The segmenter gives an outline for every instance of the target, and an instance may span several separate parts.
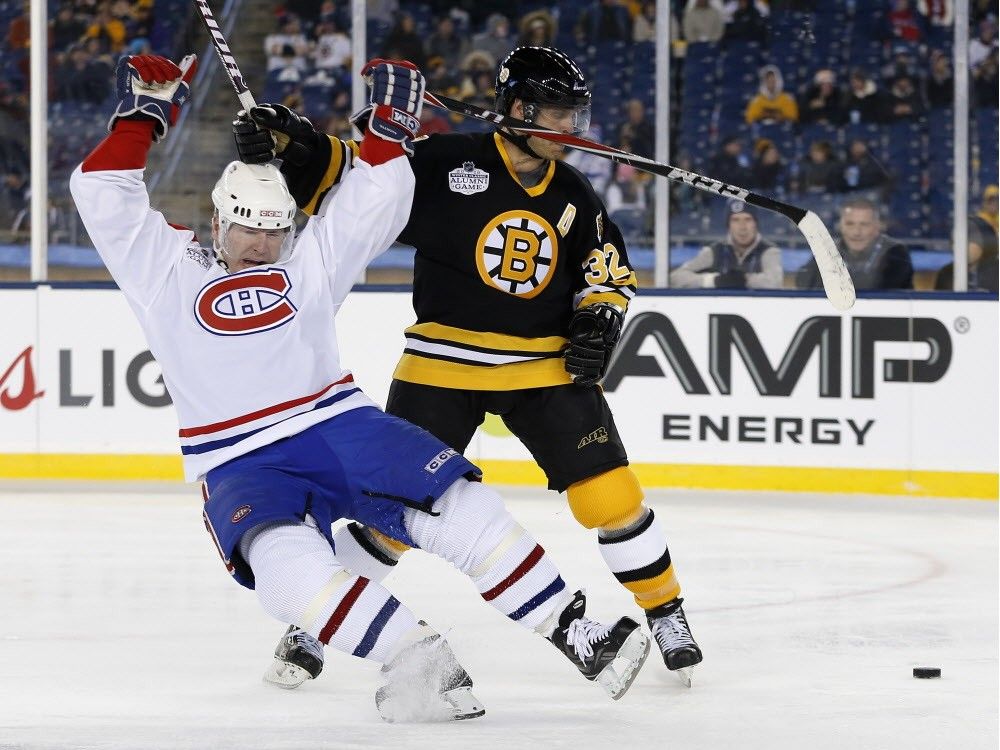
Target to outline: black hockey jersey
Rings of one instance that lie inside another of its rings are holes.
[[[394,374],[396,379],[436,386],[477,390],[508,390],[570,383],[561,357],[571,316],[576,307],[607,301],[624,310],[635,292],[636,282],[619,229],[610,221],[602,203],[584,176],[565,163],[551,162],[538,185],[525,188],[517,178],[500,135],[446,134],[416,140],[411,164],[416,176],[416,192],[409,220],[398,241],[415,247],[413,303],[418,322],[405,330],[406,348]],[[308,213],[317,210],[331,186],[339,180],[352,156],[351,145],[331,137],[329,163],[314,163],[303,169],[283,167],[296,200]]]

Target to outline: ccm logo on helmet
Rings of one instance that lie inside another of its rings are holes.
[[[298,310],[287,297],[292,285],[283,269],[270,268],[265,270],[250,270],[221,278],[206,285],[197,296],[194,307],[195,316],[201,326],[211,333],[222,336],[243,335],[267,331],[281,326],[293,319]]]
[[[284,212],[280,211],[263,209],[258,211],[259,216],[263,217],[276,218],[284,218]]]

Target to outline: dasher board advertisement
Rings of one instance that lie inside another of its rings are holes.
[[[634,467],[646,485],[995,496],[998,447],[997,303],[993,300],[933,299],[862,299],[846,314],[837,314],[823,299],[809,297],[681,296],[641,295],[634,300],[603,387]],[[163,378],[121,293],[115,289],[0,289],[0,312],[13,324],[0,340],[0,476],[179,477],[177,425]],[[393,369],[404,344],[402,330],[414,320],[407,292],[352,293],[337,317],[343,361],[369,395],[384,404]],[[528,453],[497,419],[490,418],[467,452],[499,481],[532,482],[541,478]],[[601,434],[567,435],[582,448]]]

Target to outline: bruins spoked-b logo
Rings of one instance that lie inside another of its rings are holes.
[[[526,298],[531,298],[541,293],[552,279],[558,256],[558,242],[556,233],[548,222],[536,214],[525,211],[510,211],[497,216],[486,225],[477,240],[476,255],[477,267],[484,283],[509,294]]]

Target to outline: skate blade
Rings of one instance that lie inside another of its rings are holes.
[[[597,675],[596,680],[613,700],[618,700],[624,696],[636,678],[650,651],[650,639],[640,629],[636,628],[623,643],[614,660],[610,663]]]
[[[395,693],[391,695],[381,694],[376,697],[377,708],[383,720],[389,723],[425,723],[467,720],[482,717],[486,713],[483,704],[473,694],[470,687],[461,687],[440,694],[439,699],[428,699],[427,696]]]
[[[451,720],[463,720],[480,717],[485,714],[485,707],[472,692],[471,687],[460,687],[443,693],[442,697],[452,708]]]
[[[268,683],[283,689],[295,689],[308,680],[312,678],[308,671],[294,664],[275,658],[264,673],[263,680]]]
[[[674,673],[686,687],[691,688],[692,686],[692,679],[694,668],[695,667],[691,666],[674,670]]]

